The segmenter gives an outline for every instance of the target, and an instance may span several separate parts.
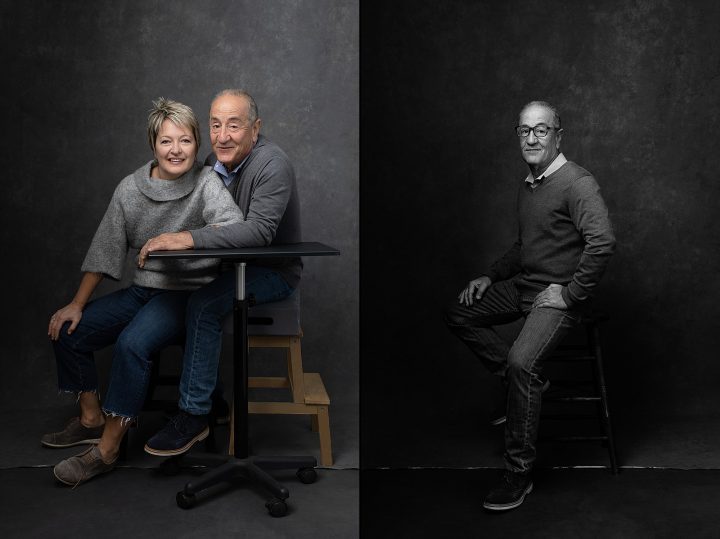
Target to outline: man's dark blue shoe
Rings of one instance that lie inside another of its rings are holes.
[[[148,440],[144,448],[147,453],[158,456],[169,456],[178,455],[187,452],[196,442],[206,439],[209,433],[208,415],[191,415],[181,409],[169,422],[165,427]]]
[[[212,398],[212,407],[208,419],[215,425],[224,425],[229,424],[230,418],[230,410],[228,402],[220,395],[216,397],[214,392]],[[177,404],[167,408],[164,411],[164,416],[168,421],[174,417],[179,411]]]
[[[506,470],[500,483],[496,488],[489,493],[485,500],[483,505],[485,509],[492,511],[500,511],[509,510],[517,507],[522,504],[526,495],[531,492],[533,488],[533,484],[529,475],[525,475]]]

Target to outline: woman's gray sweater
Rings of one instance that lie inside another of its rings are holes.
[[[196,162],[192,169],[175,180],[159,180],[150,177],[151,166],[155,163],[151,161],[132,174],[123,179],[117,187],[107,210],[96,232],[81,268],[83,272],[98,272],[116,280],[121,280],[129,249],[139,250],[150,238],[166,232],[175,232],[207,226],[220,226],[242,221],[243,215],[230,194],[212,169]],[[135,267],[132,283],[136,285],[162,289],[193,289],[209,282],[216,276],[219,268],[219,259],[186,260],[147,259],[144,268]]]

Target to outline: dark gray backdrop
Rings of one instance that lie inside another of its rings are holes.
[[[362,32],[362,176],[362,448],[365,466],[454,464],[477,465],[488,462],[479,450],[463,455],[463,448],[483,435],[480,426],[488,412],[486,372],[464,346],[447,331],[440,318],[445,305],[511,245],[516,235],[514,201],[518,182],[527,174],[513,129],[521,105],[533,99],[545,99],[559,106],[565,131],[562,146],[565,155],[596,175],[614,222],[619,247],[598,293],[598,302],[613,318],[603,329],[612,410],[627,431],[639,432],[656,457],[646,464],[663,465],[664,440],[684,436],[661,422],[715,415],[698,436],[717,436],[720,370],[719,291],[720,183],[717,178],[717,130],[720,111],[720,44],[716,38],[720,10],[714,2],[502,2],[460,1],[452,2],[397,2],[379,7],[362,4]],[[625,464],[632,452],[625,437],[621,442]],[[712,445],[703,447],[705,458],[718,460]],[[501,465],[499,453],[488,461]],[[677,466],[692,464],[681,456]]]
[[[3,231],[5,289],[2,322],[0,397],[3,409],[38,408],[57,403],[54,359],[46,333],[48,315],[71,299],[80,280],[80,263],[118,181],[152,157],[146,141],[146,117],[152,100],[162,95],[193,106],[203,128],[202,159],[210,150],[206,122],[211,97],[219,88],[240,86],[249,90],[258,102],[264,133],[286,150],[295,167],[301,204],[304,239],[327,243],[341,250],[341,257],[306,260],[303,282],[303,348],[306,370],[321,372],[334,404],[330,415],[341,410],[356,427],[357,410],[358,302],[358,13],[357,1],[323,1],[262,2],[225,0],[216,2],[4,2],[0,8],[2,64],[3,155],[1,227]],[[103,282],[101,293],[117,286]],[[104,370],[110,355],[101,355]]]

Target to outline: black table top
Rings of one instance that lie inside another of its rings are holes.
[[[326,256],[339,255],[340,251],[334,248],[318,242],[300,242],[302,243],[275,245],[260,247],[221,249],[198,249],[167,251],[155,251],[148,254],[148,258],[168,258],[172,259],[195,258],[216,258],[239,261],[248,259],[282,257],[315,256]]]

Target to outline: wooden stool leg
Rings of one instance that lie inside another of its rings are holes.
[[[302,366],[301,343],[302,331],[298,335],[280,336],[255,336],[250,339],[249,348],[286,348],[286,359],[288,371],[287,377],[248,377],[252,387],[286,388],[289,384],[292,395],[292,402],[250,402],[251,413],[284,414],[302,414],[311,416],[311,426],[313,431],[318,433],[320,445],[320,461],[323,466],[331,466],[333,462],[328,408],[330,401],[319,373],[305,373]],[[231,409],[229,452],[234,453],[233,440],[234,436],[233,427],[234,423]]]
[[[597,384],[597,389],[600,396],[601,419],[603,428],[607,437],[609,455],[612,473],[617,475],[618,469],[614,439],[610,417],[602,356],[600,344],[599,329],[597,324],[593,324],[588,330],[589,341],[593,349],[593,353],[595,360],[593,367]]]
[[[321,462],[322,466],[332,466],[333,461],[332,456],[332,452],[330,431],[328,407],[326,406],[318,406],[318,412],[317,416],[318,430],[320,442]]]
[[[304,374],[302,364],[301,343],[299,337],[294,336],[289,338],[289,346],[287,351],[288,363],[288,376],[290,380],[293,402],[300,403],[305,403]]]

